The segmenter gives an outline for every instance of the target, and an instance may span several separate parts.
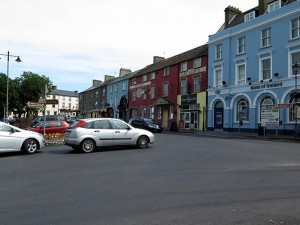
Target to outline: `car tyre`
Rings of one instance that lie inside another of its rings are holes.
[[[96,146],[93,140],[89,139],[86,139],[82,141],[80,147],[81,151],[84,153],[90,153],[94,151],[96,147]]]
[[[31,154],[35,153],[38,149],[38,142],[34,139],[30,139],[26,140],[23,144],[22,149],[23,152],[27,154]]]
[[[149,140],[147,136],[142,136],[138,138],[137,142],[137,146],[140,148],[147,148],[149,144]]]

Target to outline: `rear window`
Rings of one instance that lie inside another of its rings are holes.
[[[66,120],[66,117],[63,115],[57,115],[56,118],[57,116],[57,120],[61,120],[62,121]]]

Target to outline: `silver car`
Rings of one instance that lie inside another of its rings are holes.
[[[21,129],[11,125],[1,122],[0,123],[0,152],[11,151],[23,151],[23,152],[28,154],[32,154],[46,146],[44,144],[44,139],[42,135],[38,133]]]
[[[140,148],[147,148],[149,144],[154,143],[154,135],[149,131],[135,128],[123,121],[118,119],[108,118],[91,118],[87,119],[80,119],[76,121],[66,130],[64,138],[65,144],[71,147],[75,150],[80,150],[85,153],[93,152],[97,147],[108,146],[117,146],[134,145]]]

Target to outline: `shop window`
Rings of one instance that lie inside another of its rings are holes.
[[[297,99],[297,103],[295,98],[291,97],[289,103],[294,106],[291,108],[289,108],[289,122],[295,122],[296,120],[295,118],[297,117],[297,121],[299,121],[300,117],[300,99]]]

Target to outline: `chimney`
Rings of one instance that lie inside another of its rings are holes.
[[[157,63],[165,59],[164,57],[156,56],[154,56],[153,59],[153,64],[156,63]]]
[[[110,80],[116,78],[113,76],[109,75],[105,75],[105,79],[104,82],[106,82]]]
[[[263,15],[267,10],[268,8],[268,4],[273,1],[275,0],[259,0],[259,15]]]
[[[93,86],[95,86],[101,84],[103,82],[100,80],[95,80],[94,78],[93,82]]]
[[[229,7],[225,8],[224,13],[225,11],[225,25],[228,25],[235,16],[240,14],[243,12],[239,10],[239,9],[232,6],[227,6]]]
[[[53,91],[57,90],[57,86],[52,86],[52,91]]]
[[[131,69],[123,68],[121,68],[119,73],[119,77],[123,77],[123,76],[132,72]]]

